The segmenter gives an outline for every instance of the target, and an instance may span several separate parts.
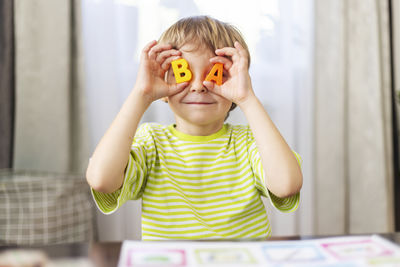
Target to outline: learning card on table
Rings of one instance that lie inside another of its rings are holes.
[[[215,242],[209,241],[168,241],[154,242],[124,241],[121,250],[118,267],[136,267],[163,266],[167,267],[200,266],[294,266],[390,266],[400,266],[400,247],[393,243],[377,235],[370,236],[353,236],[318,239],[286,241],[219,241]]]

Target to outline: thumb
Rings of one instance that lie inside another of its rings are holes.
[[[215,86],[217,85],[213,82],[209,81],[203,81],[203,84],[206,88],[208,90],[219,95],[221,95],[221,90],[219,86]]]
[[[184,90],[189,83],[187,82],[182,82],[184,83],[174,84],[169,86],[169,91],[168,96],[170,96],[178,93]]]

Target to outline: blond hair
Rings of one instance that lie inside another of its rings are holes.
[[[248,60],[248,68],[250,65],[250,54],[246,43],[240,32],[236,27],[232,25],[207,16],[195,16],[181,19],[167,29],[160,37],[159,42],[162,43],[171,44],[175,49],[179,49],[186,44],[198,44],[199,47],[204,46],[210,49],[214,54],[216,49],[227,47],[234,47],[235,41],[238,41],[247,52]],[[229,117],[229,112],[236,108],[236,104],[233,103],[225,119],[225,120]]]
[[[195,16],[181,19],[167,29],[161,36],[159,40],[160,43],[166,43],[171,44],[174,48],[178,49],[187,43],[202,45],[208,48],[213,52],[217,49],[225,47],[234,47],[235,40],[239,42],[247,52],[249,65],[250,65],[250,54],[248,50],[248,47],[242,35],[238,29],[232,25],[207,16]]]

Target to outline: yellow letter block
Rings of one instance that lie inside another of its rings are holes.
[[[188,68],[188,63],[185,59],[181,58],[182,59],[178,59],[171,62],[171,64],[174,74],[176,82],[176,83],[180,83],[188,81],[190,81],[192,77],[192,73],[191,72]]]
[[[223,64],[221,63],[216,63],[208,74],[205,80],[208,81],[215,81],[217,85],[222,85],[223,71]]]

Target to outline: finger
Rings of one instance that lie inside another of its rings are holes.
[[[153,46],[157,44],[157,41],[155,40],[153,40],[147,44],[146,45],[143,49],[142,51],[146,53],[149,52],[149,51]]]
[[[236,41],[234,45],[236,47],[234,48],[230,47],[226,47],[219,49],[216,50],[216,54],[219,56],[230,56],[232,60],[232,62],[242,62],[244,67],[245,64],[248,68],[248,61],[249,57],[247,52],[240,43]]]
[[[219,56],[217,56],[212,58],[211,57],[210,62],[214,64],[217,63],[222,63],[224,67],[225,70],[229,70],[231,68],[232,64],[233,64],[231,60],[225,57]]]
[[[231,56],[231,57],[237,54],[238,54],[238,52],[236,48],[230,47],[223,47],[225,48],[218,49],[215,51],[216,55],[221,56]]]
[[[226,99],[227,99],[222,93],[222,88],[214,83],[210,81],[203,81],[203,84],[207,90],[211,93],[215,94]]]
[[[181,52],[179,50],[171,49],[170,50],[166,50],[161,52],[157,55],[156,60],[159,64],[162,64],[166,59],[167,58],[173,56],[177,56],[181,55]]]
[[[207,88],[206,89],[212,92],[215,92],[216,91],[216,87],[214,82],[208,81],[203,81],[203,85]]]
[[[234,45],[235,47],[238,51],[241,56],[244,57],[248,58],[248,54],[247,52],[241,44],[237,41],[235,41]]]
[[[168,96],[172,96],[181,92],[188,86],[189,82],[182,82],[184,83],[174,84],[169,86],[169,91]]]
[[[164,60],[165,61],[161,64],[161,68],[165,71],[167,71],[170,67],[171,62],[180,58],[182,57],[178,56],[173,56],[171,57],[170,57]]]
[[[150,42],[143,48],[142,53],[142,54],[146,54],[147,55],[151,48],[155,46],[157,43],[157,42],[158,41],[154,40]]]
[[[158,44],[154,46],[153,46],[148,53],[149,57],[154,60],[155,60],[158,53],[162,51],[171,49],[172,46],[169,44]]]
[[[209,92],[220,96],[223,97],[222,92],[222,91],[221,87],[212,82],[208,81],[203,81],[203,84],[205,87]]]

